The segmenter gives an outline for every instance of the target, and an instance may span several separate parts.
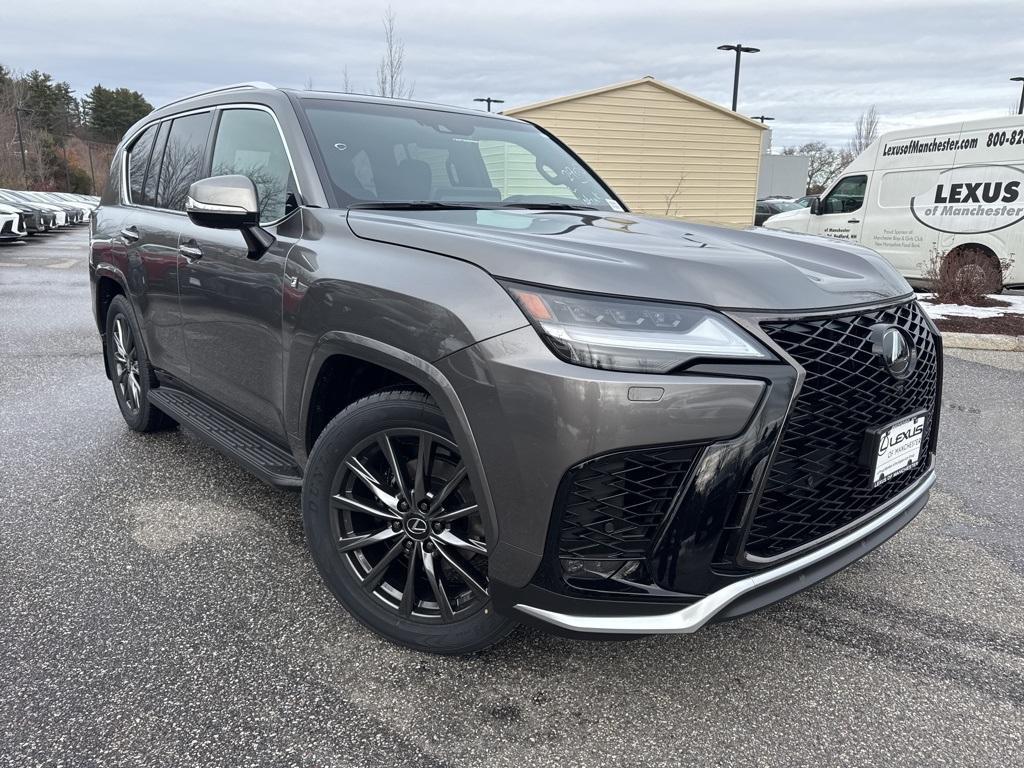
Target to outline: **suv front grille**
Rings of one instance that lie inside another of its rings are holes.
[[[939,363],[935,338],[916,301],[857,315],[762,323],[762,329],[806,370],[806,378],[791,412],[746,539],[745,552],[757,558],[774,558],[828,535],[861,518],[914,484],[927,468],[937,391]],[[920,410],[929,412],[919,465],[872,489],[870,469],[859,462],[867,428],[883,426]],[[917,352],[917,364],[909,377],[900,381],[888,372],[881,357],[873,352],[869,329],[876,324],[894,324],[907,331]]]
[[[646,556],[657,532],[681,490],[700,448],[691,446],[672,446],[615,453],[587,461],[570,469],[563,480],[559,500],[562,512],[559,533],[559,557],[592,560],[637,560]]]

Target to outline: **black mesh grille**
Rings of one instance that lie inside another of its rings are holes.
[[[761,324],[767,334],[806,369],[806,378],[789,418],[746,540],[746,552],[762,558],[773,557],[825,536],[856,520],[913,485],[926,470],[928,452],[932,449],[929,429],[937,392],[938,364],[936,342],[918,305],[913,303],[850,316]],[[919,465],[873,489],[869,469],[859,462],[867,428],[883,426],[921,409],[930,413]],[[886,369],[880,356],[872,351],[871,327],[877,324],[898,325],[910,335],[918,356],[911,376],[899,381]]]
[[[571,469],[563,482],[559,553],[561,557],[584,559],[639,559],[645,556],[659,527],[665,518],[697,455],[699,448],[675,446],[618,453],[587,461]]]

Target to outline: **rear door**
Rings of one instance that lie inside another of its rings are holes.
[[[262,226],[277,238],[273,246],[258,258],[252,257],[240,231],[200,227],[186,220],[179,244],[186,255],[179,277],[182,316],[192,382],[196,388],[268,436],[285,439],[281,408],[283,397],[282,300],[285,260],[299,228],[286,225],[296,208],[294,176],[286,146],[273,113],[265,107],[227,105],[219,110],[212,149],[209,176],[239,174],[248,176],[257,188]]]
[[[167,133],[171,123],[164,121],[147,128],[129,149],[126,157],[127,175],[126,203],[115,239],[115,250],[124,249],[125,275],[132,293],[148,354],[154,366],[179,377],[187,376],[187,367],[178,300],[177,273],[177,241],[181,220],[179,216],[157,209],[156,191]]]

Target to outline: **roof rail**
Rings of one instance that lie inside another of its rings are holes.
[[[194,98],[221,92],[239,89],[275,89],[277,86],[261,81],[251,81],[228,85],[201,91],[176,99],[165,104],[160,107],[161,108],[175,104]]]

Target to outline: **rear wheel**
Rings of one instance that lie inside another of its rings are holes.
[[[960,246],[949,252],[943,261],[941,267],[941,279],[944,285],[955,286],[958,291],[967,295],[984,295],[1001,293],[1003,286],[1002,270],[998,260],[993,254],[979,247]]]
[[[175,422],[148,401],[148,393],[154,378],[145,350],[139,341],[140,337],[129,302],[122,296],[116,296],[112,301],[107,313],[106,338],[107,360],[115,395],[124,420],[133,431],[150,432],[174,426]]]
[[[357,620],[390,640],[423,651],[448,654],[475,652],[500,640],[514,627],[514,622],[495,615],[488,592],[487,543],[482,516],[460,451],[437,406],[423,393],[399,390],[373,394],[349,406],[324,429],[311,453],[303,490],[304,521],[313,558],[334,594]]]

